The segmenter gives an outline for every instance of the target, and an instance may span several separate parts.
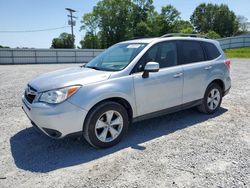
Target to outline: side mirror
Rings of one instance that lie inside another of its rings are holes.
[[[142,77],[145,78],[149,77],[149,72],[158,72],[159,70],[159,63],[155,62],[148,62],[145,66],[144,71]]]

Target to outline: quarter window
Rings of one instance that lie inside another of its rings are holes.
[[[220,53],[216,46],[214,44],[207,42],[202,42],[203,48],[204,48],[206,52],[207,60],[211,60],[215,59],[220,56]]]

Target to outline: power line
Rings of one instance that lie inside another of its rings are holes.
[[[44,29],[30,30],[15,30],[17,31],[11,30],[0,31],[0,33],[23,33],[38,32],[49,31],[53,30],[57,30],[65,28],[67,28],[70,26],[61,26],[63,27],[50,28]]]

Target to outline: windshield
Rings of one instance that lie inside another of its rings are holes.
[[[144,49],[147,44],[143,43],[121,43],[123,44],[118,44],[114,45],[95,58],[85,65],[85,67],[90,68],[96,69],[97,70],[114,71],[118,71],[124,69],[136,56],[140,52]]]

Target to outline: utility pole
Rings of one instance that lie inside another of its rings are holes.
[[[72,19],[74,18],[78,18],[72,15],[74,14],[72,13],[77,12],[75,10],[68,8],[65,9],[68,10],[70,14],[70,15],[67,16],[71,19],[68,21],[68,25],[72,26],[71,27],[72,42],[72,46],[74,46],[74,33],[73,28],[75,25],[75,20]]]

